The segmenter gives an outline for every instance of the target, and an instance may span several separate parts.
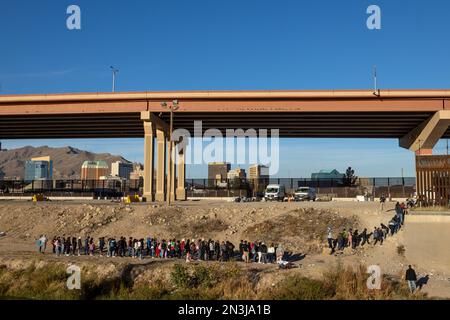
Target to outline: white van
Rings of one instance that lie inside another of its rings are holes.
[[[283,201],[285,197],[285,186],[283,185],[274,184],[272,185],[268,185],[265,190],[264,197],[266,201],[272,201],[274,200],[279,201]]]
[[[316,199],[316,191],[314,188],[308,187],[300,187],[295,190],[295,194],[294,195],[295,201],[315,201]]]

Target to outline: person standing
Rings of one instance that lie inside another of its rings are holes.
[[[275,261],[275,249],[276,251],[275,247],[273,243],[272,242],[268,248],[268,253],[267,255],[268,259],[268,263],[274,263]]]
[[[353,232],[351,227],[348,232],[347,242],[346,246],[352,248],[353,240]]]
[[[361,242],[361,246],[362,248],[365,244],[366,243],[370,244],[369,239],[369,235],[367,233],[367,228],[364,228],[363,232],[359,235],[359,237]]]
[[[90,238],[91,237],[87,236],[86,237],[84,240],[84,254],[87,256],[89,253],[89,244]]]
[[[266,244],[263,242],[261,245],[261,259],[263,264],[266,264],[267,262],[267,253],[268,249]]]
[[[43,235],[40,235],[36,241],[36,244],[38,248],[39,252],[39,253],[43,253],[42,250],[43,247],[42,240]]]
[[[383,195],[385,194],[381,195],[380,200],[381,207],[381,211],[385,210],[384,209],[384,206],[386,201],[386,197]]]
[[[42,239],[43,243],[43,254],[46,250],[47,244],[48,243],[48,239],[46,235],[44,234]]]
[[[79,236],[77,242],[77,246],[78,250],[77,248],[78,256],[82,255],[81,254],[82,246],[82,241],[81,236]]]
[[[72,255],[74,256],[76,255],[77,245],[77,241],[76,237],[72,237],[72,247],[71,245],[72,251]]]
[[[415,271],[412,267],[410,264],[406,272],[405,278],[407,282],[411,293],[414,293],[415,289],[416,291],[417,276]]]
[[[276,248],[276,257],[277,263],[282,261],[283,259],[284,254],[284,250],[281,244],[277,244],[279,245]]]
[[[247,242],[247,241],[240,243],[240,250],[242,250],[242,258],[245,263],[249,263],[249,246]]]
[[[327,239],[328,245],[331,250],[331,253],[329,254],[333,254],[335,250],[334,249],[332,230],[331,226],[330,228],[329,226],[327,229]]]
[[[399,202],[397,202],[395,206],[395,210],[398,222],[399,221],[399,226],[403,225],[403,208],[401,206]]]
[[[374,227],[373,235],[374,245],[376,245],[377,244],[379,240],[379,236],[378,229],[377,227]]]

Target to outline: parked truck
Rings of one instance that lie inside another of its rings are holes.
[[[295,201],[315,201],[316,199],[316,191],[314,188],[310,187],[300,187],[295,190],[294,197]]]
[[[265,201],[283,201],[286,195],[285,188],[285,186],[276,184],[272,184],[267,186],[264,194]]]

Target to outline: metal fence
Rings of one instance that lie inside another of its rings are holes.
[[[257,179],[235,179],[222,181],[203,179],[187,179],[185,185],[188,197],[257,197],[262,195],[267,185],[272,184],[284,185],[287,193],[294,193],[298,187],[312,187],[316,189],[317,194],[333,197],[353,198],[359,195],[365,195],[371,197],[378,197],[382,195],[389,197],[411,197],[415,191],[415,177],[398,178],[392,177],[385,178],[359,178],[350,186],[345,184],[342,180],[336,179],[281,178]],[[117,197],[137,194],[142,195],[143,187],[143,179],[139,180],[40,180],[34,181],[12,180],[0,180],[0,197],[41,193],[51,196],[82,196]],[[154,191],[156,184],[153,180]]]
[[[205,179],[187,179],[186,184],[188,197],[229,197],[236,196],[261,197],[268,184],[276,184],[284,186],[288,194],[293,194],[298,187],[310,187],[315,188],[318,195],[323,196],[346,198],[353,198],[359,195],[363,195],[374,198],[383,195],[387,197],[402,198],[412,197],[415,192],[415,177],[383,177],[381,178],[359,178],[350,185],[346,185],[342,179],[320,179],[298,178],[280,178],[258,179],[236,179],[220,181]]]
[[[141,194],[142,188],[142,180],[61,180],[37,180],[33,181],[13,180],[0,180],[0,196],[11,196],[41,193],[50,196],[83,196],[106,197],[119,197],[130,194]]]

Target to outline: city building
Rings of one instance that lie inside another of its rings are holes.
[[[5,176],[4,172],[0,169],[0,180],[3,180]]]
[[[133,170],[130,174],[130,180],[138,180],[143,179],[144,173],[144,168],[142,164],[138,163],[134,163],[133,166]]]
[[[209,183],[215,185],[218,183],[224,182],[227,178],[228,171],[229,171],[231,167],[230,163],[222,162],[215,162],[211,163],[208,163],[208,180],[211,182]]]
[[[85,161],[82,166],[81,171],[81,179],[84,180],[98,180],[103,176],[107,176],[109,172],[108,164],[104,161],[100,160],[101,161]]]
[[[43,157],[37,157],[30,160],[26,161],[25,166],[25,181],[42,180],[51,180],[53,177],[53,163],[49,156],[45,156]]]
[[[257,179],[268,179],[269,177],[269,169],[267,166],[256,164],[249,166],[249,174],[248,178],[252,180]]]
[[[251,184],[252,184],[253,194],[255,197],[258,192],[263,192],[263,191],[265,187],[269,182],[269,168],[266,166],[258,164],[254,164],[249,166],[249,172],[248,179]]]
[[[121,161],[117,161],[111,164],[111,175],[114,176],[123,178],[128,180],[130,179],[130,175],[133,171],[133,164],[131,163],[126,163]]]
[[[317,173],[312,173],[311,175],[311,179],[314,180],[332,180],[338,182],[342,182],[345,175],[340,173],[335,169],[331,170],[321,170]]]
[[[240,168],[234,168],[236,169],[229,170],[227,174],[227,179],[230,180],[238,178],[240,179],[244,179],[246,176],[245,170]]]

